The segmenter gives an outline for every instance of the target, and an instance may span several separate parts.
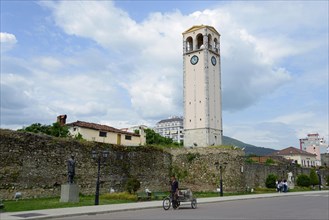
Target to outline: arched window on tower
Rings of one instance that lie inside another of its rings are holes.
[[[214,46],[215,52],[217,52],[218,54],[219,50],[219,44],[217,38],[215,38],[214,41]]]
[[[203,35],[202,34],[198,34],[197,37],[197,49],[203,49],[204,45],[203,44]]]
[[[192,37],[188,37],[186,40],[186,52],[192,51],[193,49],[193,41]]]
[[[208,49],[212,50],[213,49],[212,46],[212,38],[211,34],[208,34]]]

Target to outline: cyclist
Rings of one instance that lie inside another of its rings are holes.
[[[171,178],[170,185],[171,183],[171,193],[173,205],[174,207],[174,203],[176,206],[177,202],[178,192],[179,188],[178,190],[179,185],[177,180],[176,179],[174,175]]]

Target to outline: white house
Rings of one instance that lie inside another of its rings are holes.
[[[293,147],[289,147],[282,150],[276,152],[271,155],[281,156],[295,163],[299,164],[303,167],[310,167],[318,165],[316,164],[317,158],[316,160],[316,155]]]
[[[145,137],[144,129],[140,129],[138,134],[131,132],[125,131],[108,126],[99,124],[80,121],[75,122],[66,124],[68,128],[70,133],[72,136],[81,135],[84,140],[106,143],[129,146],[134,146],[145,145],[146,141],[146,135]]]

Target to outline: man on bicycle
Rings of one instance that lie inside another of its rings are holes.
[[[178,195],[178,189],[179,185],[177,180],[176,179],[174,175],[171,178],[171,183],[170,181],[171,187],[171,194],[173,202],[176,202]]]

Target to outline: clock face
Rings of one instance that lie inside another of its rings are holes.
[[[214,66],[216,65],[216,61],[217,61],[215,57],[213,56],[212,55],[211,62]]]
[[[193,55],[190,60],[191,64],[195,65],[195,63],[196,65],[199,59],[198,57],[199,56]]]

